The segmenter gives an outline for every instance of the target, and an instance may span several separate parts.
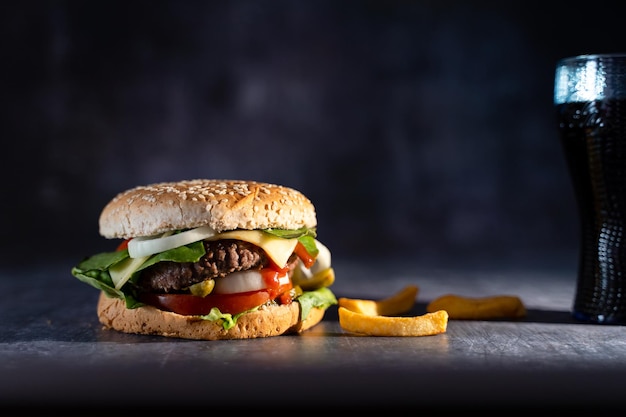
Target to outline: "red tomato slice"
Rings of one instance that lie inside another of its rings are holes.
[[[217,307],[222,313],[236,314],[241,312],[263,304],[270,300],[269,292],[262,290],[253,292],[233,294],[211,294],[205,297],[201,297],[188,294],[142,294],[139,300],[163,310],[174,312],[183,315],[207,315],[213,307]]]
[[[212,308],[216,307],[223,313],[236,314],[261,305],[269,301],[278,297],[280,303],[284,304],[292,301],[289,291],[292,287],[292,283],[283,285],[276,289],[269,289],[242,293],[228,294],[210,294],[204,297],[197,296],[189,294],[164,294],[146,293],[139,296],[140,301],[163,310],[174,312],[183,315],[204,315],[209,314]]]

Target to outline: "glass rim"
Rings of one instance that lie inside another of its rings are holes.
[[[587,54],[568,57],[559,60],[556,66],[553,100],[556,105],[567,103],[584,102],[614,98],[626,99],[626,53],[600,53],[598,54]]]
[[[558,60],[558,65],[565,64],[575,62],[585,61],[589,61],[607,59],[622,58],[626,58],[626,52],[614,52],[612,53],[603,53],[583,54],[572,56],[565,57]]]

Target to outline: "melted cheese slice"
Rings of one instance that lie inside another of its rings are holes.
[[[271,260],[281,268],[286,266],[288,260],[297,245],[298,239],[296,238],[288,239],[277,237],[273,235],[256,230],[234,230],[220,233],[205,240],[210,240],[233,239],[245,241],[253,244],[263,249]]]

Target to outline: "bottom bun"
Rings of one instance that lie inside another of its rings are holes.
[[[312,308],[304,322],[300,320],[300,305],[297,301],[286,305],[277,305],[267,306],[239,317],[234,327],[227,330],[218,322],[204,320],[196,316],[186,316],[171,312],[160,310],[154,307],[145,305],[134,309],[128,309],[124,300],[117,298],[111,298],[101,291],[97,306],[97,313],[99,320],[105,327],[127,333],[156,335],[179,338],[203,340],[246,339],[275,336],[302,332],[318,324],[323,318],[325,310],[318,308]]]

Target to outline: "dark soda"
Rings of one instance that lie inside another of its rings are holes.
[[[581,244],[576,292],[573,309],[574,317],[579,320],[598,323],[626,323],[626,100],[616,99],[604,99],[591,101],[560,104],[556,106],[560,137],[572,182],[579,212]]]

